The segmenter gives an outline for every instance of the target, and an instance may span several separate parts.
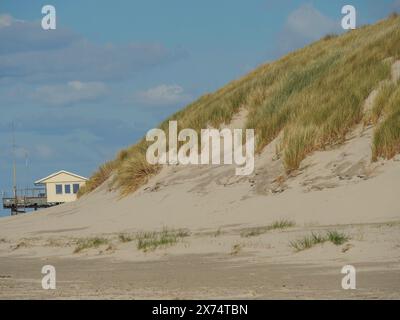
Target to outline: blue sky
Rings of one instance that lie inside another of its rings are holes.
[[[400,0],[307,1],[285,0],[204,0],[200,1],[190,0],[78,0],[59,1],[55,0],[0,0],[0,191],[11,191],[11,122],[15,123],[16,130],[19,186],[25,187],[37,179],[62,169],[88,176],[103,162],[113,157],[117,150],[133,143],[169,115],[197,97],[211,91],[244,74],[264,62],[273,60],[285,53],[303,46],[328,33],[340,33],[341,7],[347,3],[356,6],[358,25],[375,22],[400,8]],[[40,27],[42,5],[54,5],[57,13],[57,30],[45,31]]]

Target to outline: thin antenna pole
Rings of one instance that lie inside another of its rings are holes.
[[[13,187],[14,203],[16,212],[18,211],[18,207],[17,206],[18,202],[17,195],[17,178],[16,159],[16,152],[15,133],[14,122],[12,122],[12,139],[13,159]]]

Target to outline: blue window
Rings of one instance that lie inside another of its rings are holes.
[[[62,194],[63,192],[63,190],[62,185],[58,184],[56,184],[56,194]]]
[[[65,186],[65,194],[70,194],[71,192],[71,185],[67,184]]]
[[[76,194],[78,193],[80,186],[79,184],[73,184],[73,193]]]

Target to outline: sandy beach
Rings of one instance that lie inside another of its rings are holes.
[[[91,298],[168,299],[243,298],[247,299],[284,298],[337,298],[400,299],[400,203],[397,198],[400,187],[400,162],[398,157],[390,161],[370,162],[370,147],[371,129],[359,127],[353,132],[346,143],[328,150],[315,153],[304,161],[301,168],[294,174],[278,181],[274,178],[283,174],[281,161],[275,158],[273,142],[256,160],[257,169],[252,177],[234,177],[230,171],[235,169],[224,166],[208,167],[167,167],[133,195],[121,199],[118,193],[108,191],[106,185],[92,194],[72,203],[29,214],[0,219],[0,297],[4,299],[27,298]],[[148,232],[156,234],[164,230],[184,230],[184,235],[167,244],[144,250],[138,247],[138,235]],[[291,244],[313,234],[324,235],[333,230],[347,236],[343,243],[335,244],[327,240],[299,251]],[[41,289],[41,267],[46,264],[55,265],[57,272],[57,289],[50,292]],[[340,269],[345,265],[353,265],[357,271],[357,290],[342,290]],[[86,239],[101,239],[99,243],[78,249],[79,243]],[[286,221],[291,223],[281,228],[271,226],[277,221]]]

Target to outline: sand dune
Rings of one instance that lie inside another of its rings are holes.
[[[344,143],[314,153],[305,159],[298,170],[287,175],[276,148],[281,136],[276,137],[255,160],[256,170],[251,176],[234,176],[234,166],[166,166],[135,193],[121,199],[118,193],[109,189],[107,184],[76,202],[29,214],[0,219],[0,252],[2,273],[10,274],[11,279],[0,278],[3,293],[0,297],[21,296],[29,287],[18,282],[19,273],[12,268],[24,259],[34,259],[33,266],[41,261],[51,261],[65,267],[71,261],[85,266],[87,259],[101,258],[96,264],[112,270],[114,262],[124,263],[123,269],[135,263],[145,263],[154,272],[161,272],[161,265],[155,261],[164,261],[170,266],[164,270],[171,272],[176,267],[182,268],[182,258],[195,263],[203,261],[211,268],[218,268],[219,263],[233,264],[249,273],[239,280],[237,272],[227,269],[223,274],[232,280],[224,285],[206,281],[206,290],[190,286],[190,277],[207,271],[195,267],[192,274],[186,269],[187,279],[182,281],[181,294],[176,294],[177,287],[164,284],[142,283],[142,292],[121,292],[122,288],[114,285],[113,290],[98,290],[101,283],[100,279],[90,280],[91,289],[85,292],[86,297],[107,297],[168,297],[258,297],[285,297],[296,292],[301,297],[316,297],[319,293],[326,297],[342,297],[339,285],[341,265],[355,264],[374,277],[382,272],[386,274],[375,291],[364,282],[361,297],[400,297],[400,203],[399,199],[400,181],[400,155],[389,161],[371,162],[371,141],[374,127],[359,125],[348,136]],[[164,228],[187,230],[187,234],[175,243],[146,251],[138,248],[135,235],[144,231],[159,231]],[[289,243],[313,233],[323,234],[332,230],[337,230],[348,236],[345,242],[335,245],[328,241],[298,252]],[[250,270],[259,275],[274,277],[274,272],[263,274],[262,268],[273,268],[279,264],[282,271],[276,274],[276,287],[255,288],[254,284],[238,289],[237,283],[252,283]],[[328,284],[317,290],[307,271],[300,275],[303,267],[319,268],[330,279]],[[77,251],[78,239],[102,236],[107,242]],[[244,108],[232,121],[229,128],[243,128],[247,113]],[[283,219],[292,223],[286,228],[267,227]],[[366,111],[377,94],[372,93],[364,105]],[[296,276],[291,280],[288,271],[295,263],[304,265],[291,270]],[[393,80],[398,79],[399,63],[394,63]],[[123,281],[109,272],[108,282]],[[311,280],[308,290],[295,286]],[[79,296],[78,292],[67,288],[68,297]],[[133,236],[125,241],[120,234]],[[129,276],[138,277],[132,269]],[[281,284],[289,286],[284,293]],[[265,288],[271,291],[272,296],[268,296]],[[29,291],[28,296],[34,296],[34,291]],[[227,290],[233,284],[235,289]]]
[[[109,191],[107,185],[76,202],[26,215],[3,218],[0,222],[0,256],[2,297],[50,298],[35,287],[35,276],[27,283],[19,273],[32,274],[33,265],[53,262],[68,274],[69,266],[85,266],[85,260],[99,259],[96,265],[111,271],[100,278],[94,276],[84,281],[86,290],[77,289],[68,282],[62,284],[63,289],[51,298],[77,297],[108,298],[291,298],[295,296],[305,298],[322,297],[399,298],[400,246],[400,203],[398,199],[400,187],[400,158],[371,164],[370,144],[372,128],[357,127],[344,144],[325,151],[316,152],[305,160],[299,170],[287,177],[280,159],[275,154],[274,141],[256,160],[257,169],[252,177],[237,177],[233,175],[233,167],[220,166],[210,167],[167,167],[133,195],[120,199],[119,194]],[[250,272],[241,277],[234,269],[224,269],[222,274],[230,279],[221,284],[206,280],[205,269],[194,267],[183,280],[177,275],[175,280],[181,283],[179,288],[173,285],[135,281],[143,289],[136,291],[117,284],[123,280],[112,272],[117,262],[122,270],[132,270],[124,275],[130,279],[144,274],[136,271],[135,263],[143,263],[154,273],[182,268],[182,261],[204,261],[209,268],[217,270],[221,264],[234,265]],[[135,240],[124,242],[119,239],[119,234],[134,235],[143,231],[158,231],[166,227],[172,229],[185,228],[190,235],[172,245],[145,252],[138,249]],[[356,265],[370,279],[380,279],[378,283],[363,282],[363,290],[352,295],[340,289],[340,268],[346,264]],[[323,234],[331,230],[337,230],[347,235],[349,240],[338,246],[326,242],[298,253],[289,244],[312,233]],[[265,231],[253,237],[242,236],[246,230],[257,230],[283,218],[296,224],[288,229]],[[76,252],[77,240],[99,236],[108,240],[106,244]],[[277,277],[272,283],[268,280],[262,288],[254,285],[250,270],[263,278]],[[317,288],[318,281],[310,276],[310,270],[316,270],[328,280]],[[70,279],[86,279],[85,271],[77,271]],[[205,285],[194,284],[190,276],[203,277]],[[34,263],[17,268],[26,259],[33,259]],[[278,264],[280,272],[271,271],[266,273],[262,269],[273,270]],[[237,287],[238,283],[248,283],[241,288]],[[110,284],[106,289],[103,282]]]

